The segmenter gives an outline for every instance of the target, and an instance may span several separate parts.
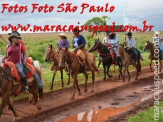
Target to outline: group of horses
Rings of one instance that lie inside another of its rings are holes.
[[[77,87],[80,96],[82,94],[81,93],[78,82],[78,74],[83,73],[85,77],[85,86],[84,91],[87,92],[88,71],[91,72],[92,76],[92,92],[94,92],[95,78],[95,72],[99,72],[98,68],[96,67],[96,63],[95,56],[91,53],[94,51],[98,52],[101,58],[102,66],[103,64],[104,76],[103,81],[105,81],[107,75],[110,79],[112,76],[109,71],[111,65],[114,64],[118,66],[119,68],[119,72],[118,79],[123,79],[124,82],[125,80],[125,73],[127,70],[128,76],[128,81],[130,81],[129,65],[133,65],[135,67],[136,71],[136,79],[135,77],[136,81],[141,72],[141,68],[140,57],[138,57],[134,65],[132,59],[130,52],[129,54],[127,50],[126,50],[123,44],[119,44],[117,50],[117,55],[114,59],[111,55],[110,50],[107,46],[101,43],[99,39],[96,39],[93,46],[88,50],[87,56],[89,56],[89,60],[91,65],[94,70],[89,71],[89,69],[86,65],[82,65],[80,61],[80,57],[76,55],[73,50],[63,50],[59,51],[59,52],[54,50],[52,44],[49,44],[48,47],[45,59],[46,62],[52,60],[52,65],[51,69],[53,73],[52,81],[50,89],[53,89],[54,82],[55,78],[55,76],[58,70],[62,73],[61,74],[62,87],[64,87],[63,76],[63,72],[64,68],[67,71],[68,79],[67,85],[71,84],[70,83],[70,77],[74,78],[73,79],[73,91],[72,98],[70,99],[75,99],[75,87]],[[17,114],[14,108],[10,99],[10,95],[14,95],[20,84],[13,84],[13,79],[11,76],[11,71],[9,67],[4,67],[0,66],[0,95],[2,98],[2,103],[0,107],[0,116],[5,106],[5,104],[7,104],[14,114],[17,118]],[[36,113],[38,109],[41,109],[41,107],[38,103],[40,97],[41,99],[42,95],[43,94],[39,92],[37,84],[35,80],[35,79],[30,83],[29,84],[29,93],[33,96],[29,98],[31,103],[34,98],[35,111],[33,112]],[[150,50],[150,57],[149,57],[151,61],[150,66],[151,71],[152,69],[152,60],[157,60],[154,56],[154,48],[155,50],[154,44],[148,41],[147,40],[144,50]],[[41,66],[35,62],[34,66],[36,71],[41,79],[42,81],[42,77]],[[161,58],[159,58],[160,64],[160,73],[162,67]],[[122,73],[122,71],[123,66],[124,67],[124,71]]]

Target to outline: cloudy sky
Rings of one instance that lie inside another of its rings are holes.
[[[50,25],[77,25],[77,22],[84,24],[87,20],[97,16],[102,17],[100,16],[106,15],[110,17],[112,19],[108,20],[108,24],[111,24],[112,22],[116,22],[116,24],[122,24],[126,23],[127,19],[131,25],[136,25],[134,26],[142,27],[142,23],[145,19],[146,20],[148,25],[154,25],[154,30],[163,30],[163,9],[162,11],[163,0],[154,0],[156,1],[150,0],[1,0],[0,3],[0,11],[2,11],[2,3],[9,3],[9,5],[13,5],[18,4],[19,6],[24,5],[28,5],[28,12],[24,13],[18,13],[16,14],[12,12],[10,13],[6,12],[2,13],[0,13],[0,26],[5,25],[11,24],[15,25],[20,24],[24,25],[28,24],[35,25],[41,25],[41,26],[49,24]],[[84,13],[80,15],[81,8],[82,7],[80,7],[82,3],[87,3],[91,5],[100,6],[105,6],[106,3],[108,3],[115,6],[115,10],[111,13],[107,12],[108,13],[89,13],[88,10],[90,9],[85,9]],[[31,4],[34,3],[39,3],[39,5],[43,5],[48,4],[49,6],[51,5],[55,7],[53,12],[51,13],[40,13],[34,12],[36,13],[31,14]],[[62,3],[72,3],[72,6],[77,4],[78,8],[75,13],[63,13],[65,12],[58,13],[56,12],[57,8],[57,6],[61,4]],[[124,21],[124,13],[126,18]]]

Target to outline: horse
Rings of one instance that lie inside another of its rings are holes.
[[[150,61],[150,69],[152,72],[152,61],[155,60],[159,60],[160,66],[160,73],[162,69],[162,64],[161,60],[162,60],[161,57],[160,55],[155,54],[154,50],[155,51],[157,49],[152,42],[146,41],[145,47],[144,48],[144,52],[146,50],[150,50],[150,57],[149,55]]]
[[[133,60],[131,56],[132,55],[128,53],[127,49],[125,49],[123,44],[119,44],[118,46],[117,53],[117,57],[119,57],[123,60],[122,61],[124,68],[123,77],[122,75],[123,79],[123,82],[125,82],[125,73],[127,70],[128,76],[128,81],[130,81],[130,77],[131,79],[128,67],[131,65],[133,65],[135,66],[137,73],[136,71],[136,76],[135,80],[137,80],[139,75],[141,72],[141,70],[140,57],[139,55],[135,63],[133,64]]]
[[[73,94],[71,98],[72,100],[75,99],[75,86],[76,84],[79,94],[78,93],[79,97],[81,94],[80,89],[78,84],[78,80],[77,77],[79,73],[83,73],[85,77],[85,87],[84,91],[87,92],[87,85],[88,75],[87,71],[89,70],[87,66],[86,65],[82,65],[79,58],[81,58],[72,50],[73,51],[65,50],[61,50],[60,53],[60,59],[59,66],[62,70],[65,66],[66,63],[68,66],[69,72],[74,80],[73,85]],[[95,72],[93,72],[96,71],[98,72],[98,70],[95,64],[95,58],[91,53],[87,53],[87,55],[89,58],[89,60],[91,63],[92,68],[95,70],[90,72],[92,73],[92,82],[93,84],[91,93],[92,92],[94,92],[94,86],[95,76]]]
[[[14,86],[14,78],[12,78],[11,73],[11,68],[10,70],[9,66],[4,67],[0,66],[0,95],[2,98],[2,104],[0,106],[0,116],[2,115],[3,111],[4,108],[7,103],[9,107],[9,109],[11,109],[16,119],[17,116],[18,118],[18,115],[14,108],[10,99],[10,96],[15,95],[20,84],[15,84]],[[43,90],[38,90],[38,86],[36,81],[34,78],[33,81],[30,83],[28,83],[29,87],[29,93],[33,95],[34,101],[34,105],[35,111],[34,109],[33,114],[36,114],[38,110],[41,110],[41,106],[38,104],[39,98],[42,98],[43,92]],[[36,71],[40,78],[41,78],[41,73],[36,68]],[[21,90],[23,90],[22,88]]]
[[[113,76],[109,74],[109,70],[112,63],[114,59],[112,59],[112,57],[110,53],[110,50],[107,48],[109,47],[107,47],[100,42],[99,39],[96,39],[94,45],[90,48],[89,52],[98,51],[101,59],[100,60],[102,61],[104,72],[104,76],[103,81],[107,80],[106,79],[106,73],[109,78]],[[118,65],[119,69],[119,74],[118,78],[119,80],[122,76],[122,63],[120,58],[116,58],[115,60],[116,60],[115,64]],[[107,70],[106,72],[106,68],[107,66]]]
[[[52,44],[49,44],[47,51],[46,58],[45,57],[45,62],[50,61],[52,58],[53,62],[51,69],[53,72],[52,82],[50,90],[51,89],[52,91],[53,88],[53,86],[54,80],[58,69],[60,71],[61,75],[62,87],[64,87],[63,76],[63,69],[60,69],[59,66],[59,56],[58,52],[56,52],[53,48]],[[67,85],[71,84],[70,83],[70,76],[68,73],[68,81]]]

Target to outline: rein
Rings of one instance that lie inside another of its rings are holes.
[[[102,56],[110,56],[112,54],[103,54],[99,51],[104,49],[104,46],[102,49],[98,49],[98,46],[99,42],[96,43],[98,44],[94,45],[96,46],[91,49],[96,50],[96,47],[98,51],[95,51]]]

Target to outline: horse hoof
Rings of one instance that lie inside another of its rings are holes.
[[[38,105],[37,108],[39,110],[41,110],[41,106]]]
[[[15,122],[17,121],[17,117],[14,117],[12,121]]]
[[[71,100],[75,100],[75,99],[74,95],[72,98],[71,96]]]
[[[84,92],[87,92],[89,90],[85,89]]]
[[[114,76],[110,75],[109,78],[113,77]]]

